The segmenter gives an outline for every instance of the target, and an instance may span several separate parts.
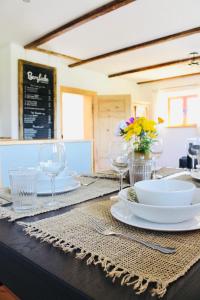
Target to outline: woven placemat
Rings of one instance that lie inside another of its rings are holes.
[[[177,179],[191,182],[198,188],[200,188],[200,180],[195,179],[193,178],[189,175],[180,175],[182,176],[178,176]]]
[[[87,264],[100,265],[108,277],[112,278],[114,282],[117,278],[121,281],[121,285],[131,286],[138,295],[148,289],[152,295],[163,297],[167,290],[168,285],[176,280],[187,272],[192,265],[200,259],[200,232],[167,233],[147,231],[128,226],[121,223],[116,220],[111,216],[110,209],[112,202],[109,200],[98,201],[86,203],[62,215],[30,223],[20,222],[27,234],[61,249],[66,253],[73,251],[78,259],[86,259]],[[136,242],[114,236],[105,236],[100,234],[95,230],[95,226],[92,219],[102,225],[129,235],[138,237],[146,241],[154,242],[166,247],[175,247],[177,250],[175,254],[164,254],[148,248]]]
[[[9,202],[1,198],[0,199],[0,206],[5,204]]]
[[[92,178],[81,178],[82,184],[86,184],[91,183],[87,186],[82,185],[82,186],[76,190],[67,193],[59,194],[55,196],[55,201],[59,201],[59,204],[55,206],[43,206],[48,201],[51,196],[45,196],[37,197],[37,207],[23,212],[17,212],[12,209],[12,207],[4,207],[0,206],[0,219],[7,218],[12,221],[22,218],[36,215],[55,210],[72,205],[76,204],[111,193],[119,190],[119,185],[118,181],[109,179],[99,179],[93,183],[92,182],[95,180]]]
[[[178,175],[180,173],[184,172],[184,169],[180,168],[164,167],[161,168],[156,171],[156,174],[162,177],[162,178],[173,175]]]

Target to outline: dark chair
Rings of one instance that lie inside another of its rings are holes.
[[[180,158],[179,161],[179,168],[184,168],[191,169],[192,167],[192,161],[191,157],[187,156],[184,156]],[[196,169],[196,165],[198,164],[198,162],[195,158],[195,162],[194,164]]]

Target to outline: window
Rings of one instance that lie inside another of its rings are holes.
[[[186,95],[188,96],[184,96],[172,97],[168,98],[168,123],[169,127],[189,127],[196,126],[197,123],[199,123],[200,115],[200,100],[198,96],[199,95]]]

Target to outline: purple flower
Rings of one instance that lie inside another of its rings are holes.
[[[132,116],[131,119],[130,117],[128,121],[126,121],[127,126],[128,125],[135,123],[134,122],[134,118]]]

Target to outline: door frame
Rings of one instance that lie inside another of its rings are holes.
[[[61,138],[63,138],[63,105],[62,94],[65,93],[69,93],[81,95],[86,96],[90,96],[92,100],[92,139],[90,140],[91,142],[91,150],[92,158],[91,156],[92,166],[92,171],[94,170],[95,162],[95,153],[94,148],[95,150],[94,133],[94,106],[95,100],[97,96],[97,92],[94,91],[77,88],[65,86],[60,86],[60,124],[61,134]]]
[[[96,135],[98,124],[97,125],[98,115],[98,102],[101,96],[109,99],[110,96],[110,98],[117,97],[115,98],[120,97],[118,98],[124,97],[126,104],[126,108],[128,105],[129,111],[128,113],[127,111],[127,117],[128,119],[131,115],[132,111],[132,98],[131,94],[98,94],[94,99],[94,106],[93,115],[93,119],[94,141],[94,148],[93,146],[94,152],[94,172],[96,169],[96,164],[97,164],[96,160],[98,157],[98,155],[96,151],[96,143],[97,145],[96,139]]]

